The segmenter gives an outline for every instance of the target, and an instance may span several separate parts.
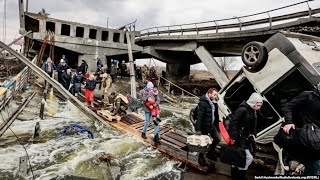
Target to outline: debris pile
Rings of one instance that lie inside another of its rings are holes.
[[[21,64],[18,59],[12,56],[0,56],[0,81],[3,81],[7,79],[11,76],[13,76],[19,73],[25,66],[22,62]]]

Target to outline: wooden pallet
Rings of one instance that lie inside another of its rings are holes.
[[[115,120],[116,121],[120,121],[121,119],[121,117],[117,115],[113,116],[111,112],[107,110],[103,110],[104,109],[100,110],[97,110],[97,114],[102,117],[106,120],[111,122]]]

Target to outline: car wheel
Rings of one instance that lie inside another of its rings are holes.
[[[243,63],[247,66],[247,69],[249,69],[252,71],[257,71],[263,68],[268,58],[268,55],[267,50],[263,43],[253,41],[255,42],[251,42],[245,45],[242,50],[241,55]]]

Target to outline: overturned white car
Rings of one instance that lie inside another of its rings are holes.
[[[273,142],[273,138],[278,131],[283,121],[283,114],[282,109],[286,103],[303,91],[313,89],[316,84],[320,82],[320,38],[312,36],[294,33],[277,33],[263,43],[257,42],[250,42],[244,47],[241,54],[243,62],[245,65],[231,81],[224,87],[220,90],[219,101],[219,109],[222,117],[228,119],[239,106],[239,104],[248,98],[252,92],[257,92],[261,94],[264,100],[264,104],[258,115],[258,132],[256,140],[258,144],[267,144]],[[281,151],[277,145],[273,145],[279,153],[280,164],[282,164],[282,175],[284,170],[289,170],[281,161]]]

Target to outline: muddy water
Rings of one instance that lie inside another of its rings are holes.
[[[169,159],[168,157],[153,149],[144,145],[141,141],[128,134],[119,131],[111,127],[92,122],[70,103],[60,103],[58,113],[51,117],[46,117],[44,121],[37,118],[41,100],[41,95],[37,94],[18,118],[11,126],[14,133],[19,136],[20,141],[25,147],[29,155],[32,168],[35,179],[62,179],[66,176],[75,176],[99,179],[121,179],[125,180],[140,179],[180,179],[181,175],[181,171],[175,167],[179,162]],[[9,130],[0,138],[0,179],[17,179],[19,175],[19,158],[27,155],[24,149]],[[182,130],[192,131],[191,125],[185,116],[173,113],[169,113],[162,118],[165,119],[164,123],[170,124]],[[90,130],[94,135],[94,139],[90,139],[86,133],[80,134],[72,131],[58,138],[57,134],[62,131],[64,127],[72,124],[78,124]],[[34,127],[36,122],[40,122],[41,129],[40,138],[33,140]],[[100,162],[98,158],[103,153],[109,154],[113,157],[109,165],[107,162]],[[17,107],[17,102],[13,101],[8,109],[13,109]],[[28,179],[32,179],[32,174],[30,171]]]

